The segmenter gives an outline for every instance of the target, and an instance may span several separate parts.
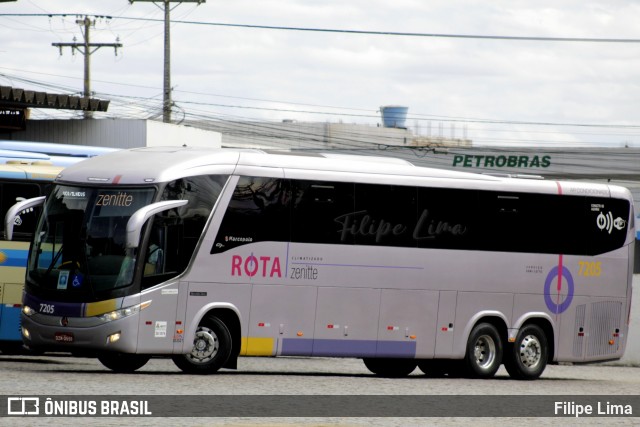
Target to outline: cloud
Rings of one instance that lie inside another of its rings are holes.
[[[199,102],[198,112],[232,115],[252,119],[339,120],[341,115],[330,116],[307,113],[311,111],[343,113],[362,108],[364,117],[343,116],[348,120],[375,124],[377,107],[390,103],[410,106],[409,114],[423,122],[439,117],[478,118],[507,121],[625,124],[638,124],[640,43],[586,43],[438,38],[270,30],[173,23],[171,32],[172,58],[172,85],[176,90],[174,97],[184,109],[195,108],[188,102]],[[433,1],[403,0],[388,2],[363,0],[310,2],[299,0],[237,0],[233,2],[210,2],[199,5],[184,3],[172,10],[172,20],[317,28],[451,34],[562,37],[640,38],[636,23],[640,6],[634,1],[516,1],[502,2],[437,0]],[[162,89],[163,49],[163,23],[123,19],[132,17],[162,19],[162,11],[150,3],[75,1],[72,6],[51,0],[2,3],[0,13],[79,13],[111,15],[113,19],[99,21],[91,33],[96,41],[110,43],[118,36],[125,47],[116,58],[108,48],[92,54],[93,87],[97,92],[122,96],[157,97]],[[62,58],[50,44],[82,37],[73,15],[68,17],[0,17],[0,72],[82,89],[82,57],[72,57],[67,49]],[[501,139],[510,128],[512,141],[526,134],[534,139],[536,126],[469,125],[469,137],[480,140]],[[586,141],[590,138],[570,127],[557,127],[553,140]],[[624,140],[640,143],[639,131],[629,131]],[[620,138],[614,133],[600,138],[614,141]],[[297,109],[305,112],[280,112],[275,109]],[[296,107],[303,103],[317,107]]]

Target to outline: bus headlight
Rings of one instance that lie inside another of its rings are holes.
[[[25,305],[24,307],[23,305],[22,312],[23,314],[29,317],[36,313],[37,312],[30,307]]]
[[[148,307],[151,303],[151,300],[146,302],[129,307],[102,314],[103,315],[96,316],[105,323],[112,321],[118,320],[123,318],[131,316],[138,313],[142,310]]]

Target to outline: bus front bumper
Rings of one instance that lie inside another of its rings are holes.
[[[22,338],[25,345],[34,350],[75,352],[89,350],[114,351],[128,353],[135,353],[137,348],[137,341],[139,316],[135,315],[95,325],[89,325],[81,327],[73,325],[79,318],[69,318],[39,314],[28,316],[23,313],[21,317],[21,324]]]

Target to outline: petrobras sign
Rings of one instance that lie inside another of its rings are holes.
[[[550,155],[518,154],[520,155],[488,155],[466,154],[454,154],[452,162],[452,167],[457,168],[501,169],[505,168],[514,169],[536,169],[541,168],[545,169],[551,167],[552,160]]]
[[[426,157],[424,162],[414,162],[419,165],[469,172],[482,173],[530,174],[545,176],[549,175],[569,179],[614,179],[637,180],[640,175],[640,164],[637,160],[640,155],[640,148],[612,148],[582,146],[568,147],[486,147],[464,148],[452,147],[447,149],[445,154],[439,153]]]

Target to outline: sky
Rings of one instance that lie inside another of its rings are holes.
[[[320,1],[298,0],[208,0],[204,3],[171,3],[171,78],[175,120],[188,119],[341,122],[374,125],[380,123],[379,108],[389,104],[409,107],[407,126],[417,134],[471,139],[477,144],[567,145],[640,145],[640,1],[540,0],[536,1],[504,0],[328,0]],[[163,76],[164,10],[152,2],[120,0],[19,0],[0,4],[0,85],[58,93],[83,92],[83,56],[66,48],[61,52],[50,44],[84,40],[77,18],[101,16],[91,29],[91,43],[123,43],[122,50],[104,47],[91,54],[91,87],[95,97],[112,100],[108,112],[98,117],[161,117]],[[240,25],[423,34],[592,39],[623,39],[627,42],[553,41],[368,34],[284,30],[244,27]],[[57,113],[49,110],[34,110],[33,118],[45,118]],[[65,117],[77,117],[77,113],[66,113]]]

